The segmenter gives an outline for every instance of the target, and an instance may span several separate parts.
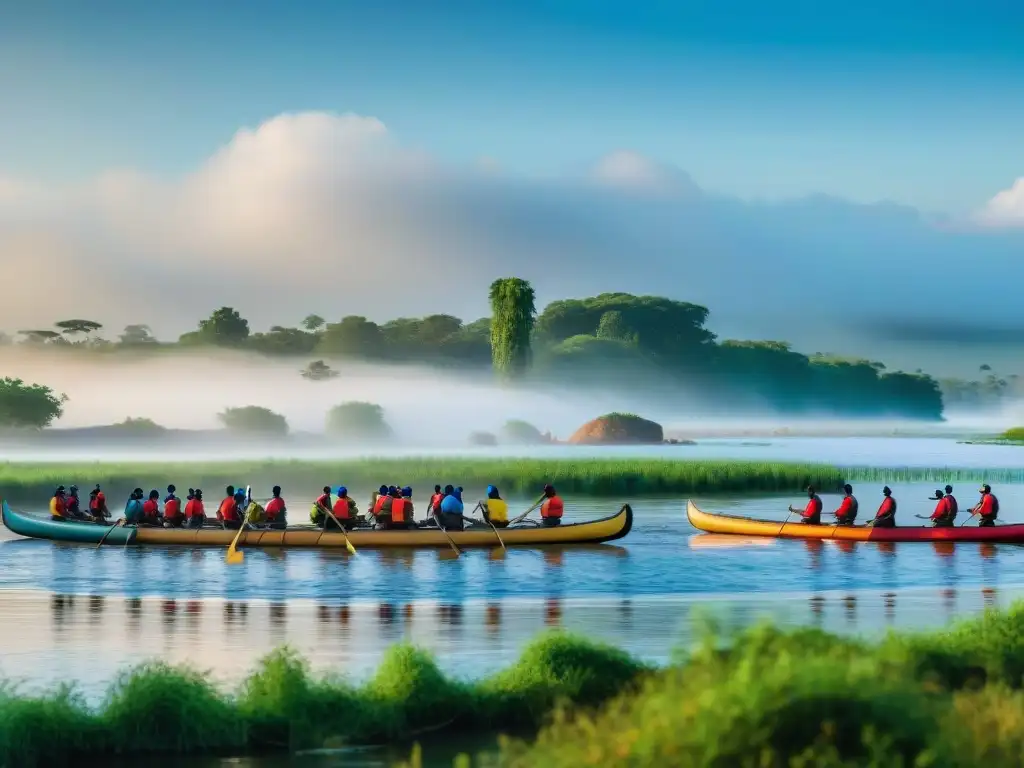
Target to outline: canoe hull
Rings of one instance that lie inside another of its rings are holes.
[[[98,544],[103,536],[109,532],[104,545],[126,544],[130,537],[132,545],[177,546],[200,547],[205,546],[228,547],[238,531],[205,528],[200,530],[122,527],[115,528],[82,522],[57,522],[45,516],[15,512],[4,502],[2,506],[2,522],[12,532],[27,537],[85,544]],[[553,545],[595,544],[622,539],[632,528],[633,514],[630,504],[624,504],[617,514],[595,521],[567,524],[551,528],[512,528],[498,531],[507,547],[537,547]],[[345,536],[338,532],[323,532],[311,527],[296,527],[284,531],[245,530],[240,537],[239,546],[251,548],[345,548]],[[439,529],[420,529],[409,531],[353,530],[347,537],[356,548],[441,548],[450,546],[448,538]],[[501,545],[490,528],[449,532],[458,547],[492,548]]]
[[[690,524],[699,530],[708,533],[782,538],[849,541],[894,542],[930,541],[997,542],[1024,542],[1024,524],[989,527],[968,526],[948,528],[936,528],[920,526],[881,528],[861,526],[839,527],[831,525],[812,526],[797,522],[782,523],[706,512],[696,507],[691,500],[687,502],[687,516]]]

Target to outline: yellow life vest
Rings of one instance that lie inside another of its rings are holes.
[[[508,506],[506,501],[501,499],[487,499],[485,503],[488,515],[491,522],[508,523]]]
[[[246,519],[249,524],[257,524],[266,522],[266,515],[265,508],[254,501],[249,504],[246,514]]]

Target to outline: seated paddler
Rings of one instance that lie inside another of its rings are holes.
[[[99,484],[96,484],[93,490],[90,491],[89,504],[89,514],[94,522],[104,522],[106,518],[110,518],[111,514],[107,506],[105,494],[103,493]]]
[[[270,528],[284,530],[287,526],[287,510],[285,502],[281,495],[282,491],[280,485],[275,485],[272,489],[272,497],[267,503],[265,507],[265,523]]]
[[[329,517],[327,512],[332,509],[332,504],[331,495],[332,491],[330,486],[324,486],[321,493],[314,501],[310,511],[310,519],[313,524],[319,527],[323,528]]]
[[[930,518],[933,527],[953,527],[953,517],[950,513],[950,504],[948,500],[941,489],[936,489],[933,496],[928,499],[938,502]]]
[[[842,526],[853,526],[856,519],[859,507],[858,501],[853,494],[853,489],[850,484],[846,484],[843,489],[844,493],[843,499],[838,509],[834,512],[836,519],[836,524]]]
[[[143,515],[143,503],[144,493],[141,488],[136,488],[130,496],[125,506],[124,517],[125,523],[129,525],[137,525],[142,521]]]
[[[484,519],[496,528],[506,528],[508,525],[508,508],[507,504],[500,496],[498,488],[493,485],[489,485],[486,490],[486,499],[479,503]]]
[[[49,504],[49,509],[52,519],[62,521],[69,519],[66,501],[66,491],[64,486],[60,485],[55,490]]]
[[[192,529],[200,529],[206,521],[205,509],[202,498],[202,489],[190,490],[190,496],[184,507],[185,527]]]
[[[226,495],[219,505],[217,512],[217,518],[223,528],[236,530],[241,527],[241,514],[237,498],[237,493],[234,486],[230,485],[226,487]]]
[[[165,526],[173,528],[182,527],[185,520],[181,499],[176,496],[176,487],[172,484],[167,486],[167,494],[164,499],[163,518]]]
[[[66,507],[69,518],[80,520],[90,520],[89,516],[81,510],[80,503],[79,490],[78,486],[73,484],[68,490],[66,501]]]
[[[804,524],[817,525],[821,525],[821,516],[823,505],[821,500],[813,486],[808,486],[807,490],[808,502],[802,511],[792,506],[789,507],[789,513],[799,513],[801,518],[800,522]]]
[[[895,516],[897,509],[897,502],[892,496],[892,490],[887,486],[882,488],[883,499],[874,519],[867,524],[880,528],[892,528],[896,526],[895,520]]]
[[[336,491],[336,499],[332,511],[335,519],[343,526],[345,530],[351,530],[358,523],[358,508],[356,502],[348,494],[347,487],[343,486],[339,486]],[[334,521],[328,521],[331,527],[337,527]]]
[[[558,496],[556,489],[550,484],[546,484],[543,489],[544,495],[544,500],[541,505],[540,509],[541,515],[541,522],[544,527],[552,527],[560,525],[564,510],[564,503],[560,496]]]
[[[146,526],[158,527],[162,527],[162,522],[159,501],[160,495],[158,491],[153,489],[146,500],[143,504],[142,513],[142,517],[138,524]]]
[[[458,491],[452,485],[446,485],[445,490],[445,495],[441,503],[441,508],[438,518],[439,525],[447,530],[464,530],[464,504]]]

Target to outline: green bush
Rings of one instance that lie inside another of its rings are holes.
[[[228,431],[243,434],[282,436],[288,434],[288,425],[285,417],[266,408],[255,406],[228,408],[217,416]]]
[[[373,403],[352,401],[334,406],[329,412],[326,419],[326,432],[331,435],[347,439],[370,441],[384,440],[393,433],[385,421],[383,407]]]

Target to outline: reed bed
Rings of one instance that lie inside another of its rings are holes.
[[[160,489],[173,482],[180,489],[202,487],[210,500],[228,484],[251,486],[266,494],[273,485],[281,485],[286,495],[312,495],[325,485],[367,489],[383,484],[412,485],[416,493],[426,493],[435,483],[460,485],[481,492],[489,484],[497,485],[505,495],[537,495],[545,483],[553,483],[560,492],[627,499],[640,496],[722,493],[793,492],[812,484],[828,491],[839,487],[843,478],[839,469],[826,465],[773,462],[619,459],[542,460],[515,458],[492,459],[435,457],[431,458],[375,458],[320,462],[278,461],[215,463],[173,463],[131,464],[109,463],[41,464],[15,463],[0,464],[0,494],[18,503],[48,498],[56,485],[76,483],[84,492],[99,482],[112,499],[128,494],[135,487]]]
[[[1024,468],[967,468],[945,467],[889,467],[885,468],[865,467],[847,467],[839,471],[850,482],[906,483],[945,482],[987,482],[992,485],[1024,483]]]

